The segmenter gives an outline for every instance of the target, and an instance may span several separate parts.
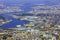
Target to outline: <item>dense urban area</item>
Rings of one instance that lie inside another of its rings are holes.
[[[17,4],[19,5],[6,5],[0,4],[0,40],[60,40],[60,5],[43,5],[39,4],[33,5],[26,5],[28,6],[24,5],[20,4],[21,5]],[[27,7],[24,7],[25,6]]]

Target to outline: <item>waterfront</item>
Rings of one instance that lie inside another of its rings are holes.
[[[34,4],[27,5],[29,4],[21,5],[4,5],[4,8],[1,3],[0,7],[1,5],[2,9],[0,9],[0,39],[3,40],[60,40],[60,5],[43,5],[39,4],[41,5],[38,4],[34,5],[36,4],[32,5]]]

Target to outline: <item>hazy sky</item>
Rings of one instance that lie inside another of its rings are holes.
[[[20,3],[48,3],[46,4],[51,3],[59,4],[60,2],[60,0],[0,0],[0,3],[17,3],[15,4]]]

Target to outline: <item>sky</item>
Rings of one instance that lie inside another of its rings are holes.
[[[0,0],[0,3],[5,4],[14,4],[25,3],[38,3],[45,4],[43,3],[50,4],[60,4],[60,0]]]

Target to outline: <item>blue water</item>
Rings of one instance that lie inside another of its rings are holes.
[[[25,23],[26,24],[30,22],[26,20],[19,20],[12,17],[6,14],[1,14],[2,16],[9,20],[13,20],[12,21],[1,26],[0,28],[4,29],[11,28],[15,28],[17,24],[18,25],[22,25],[22,27]]]
[[[31,7],[36,5],[34,4],[38,4],[51,5],[58,5],[59,4],[60,6],[60,0],[0,0],[0,4],[8,5],[13,4],[24,4],[24,6],[21,6],[21,9],[25,11],[23,12],[17,12],[9,13],[10,14],[18,14],[16,15],[21,14],[23,14],[21,13],[26,14],[26,12],[30,11],[31,10],[33,9]],[[19,20],[12,17],[8,15],[8,13],[5,14],[6,13],[2,14],[1,15],[7,19],[11,20],[10,19],[12,20],[12,22],[7,23],[1,26],[0,28],[15,28],[17,24],[18,25],[23,25],[29,23],[29,21],[25,20],[21,21],[23,20]],[[1,10],[1,6],[0,8]],[[29,14],[27,14],[27,15],[28,15]],[[30,16],[31,16],[31,15],[30,14]]]

